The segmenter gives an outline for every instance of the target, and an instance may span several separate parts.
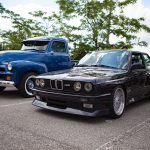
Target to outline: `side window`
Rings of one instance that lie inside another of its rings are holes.
[[[138,63],[143,65],[144,67],[144,61],[143,63],[142,55],[139,53],[134,53],[132,54],[131,63],[134,64]]]
[[[52,48],[51,46],[52,50],[52,51],[56,52],[60,52],[61,53],[66,52],[65,43],[66,42],[54,41],[52,44]]]
[[[147,54],[143,54],[144,61],[147,69],[150,69],[150,58]]]

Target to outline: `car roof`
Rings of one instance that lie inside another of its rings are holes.
[[[131,49],[110,49],[108,50],[103,50],[91,51],[92,52],[108,52],[121,51],[127,51],[131,53],[138,53],[147,54],[147,53],[135,50]]]
[[[28,41],[47,41],[56,40],[60,40],[67,41],[67,39],[58,37],[48,36],[38,36],[40,37],[27,38],[29,39],[23,40],[23,42]]]

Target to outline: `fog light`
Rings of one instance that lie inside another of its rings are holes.
[[[35,95],[35,98],[38,100],[40,100],[40,96],[39,95]]]
[[[93,109],[93,104],[89,104],[85,103],[83,105],[84,108]]]
[[[11,76],[6,76],[6,80],[9,81],[11,81]]]

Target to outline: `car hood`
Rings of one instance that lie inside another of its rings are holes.
[[[0,51],[0,64],[8,63],[9,62],[19,60],[29,60],[27,61],[33,60],[37,56],[39,52],[33,51],[32,50],[30,51],[16,50],[10,50],[8,51]]]
[[[128,71],[117,69],[112,69],[97,67],[75,67],[72,69],[68,70],[58,71],[50,73],[47,73],[40,76],[38,78],[50,79],[55,80],[63,80],[80,81],[85,81],[98,82],[107,80],[116,79],[124,77],[124,74],[128,73],[126,72]]]

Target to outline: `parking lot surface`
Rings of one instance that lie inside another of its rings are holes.
[[[4,92],[0,94],[0,150],[102,150],[106,150],[110,149],[119,150],[150,150],[150,100],[146,99],[128,106],[124,114],[121,118],[113,120],[106,116],[93,118],[79,116],[59,113],[51,111],[45,110],[32,106],[33,98],[22,98],[19,94],[17,90],[13,88],[7,88]]]

